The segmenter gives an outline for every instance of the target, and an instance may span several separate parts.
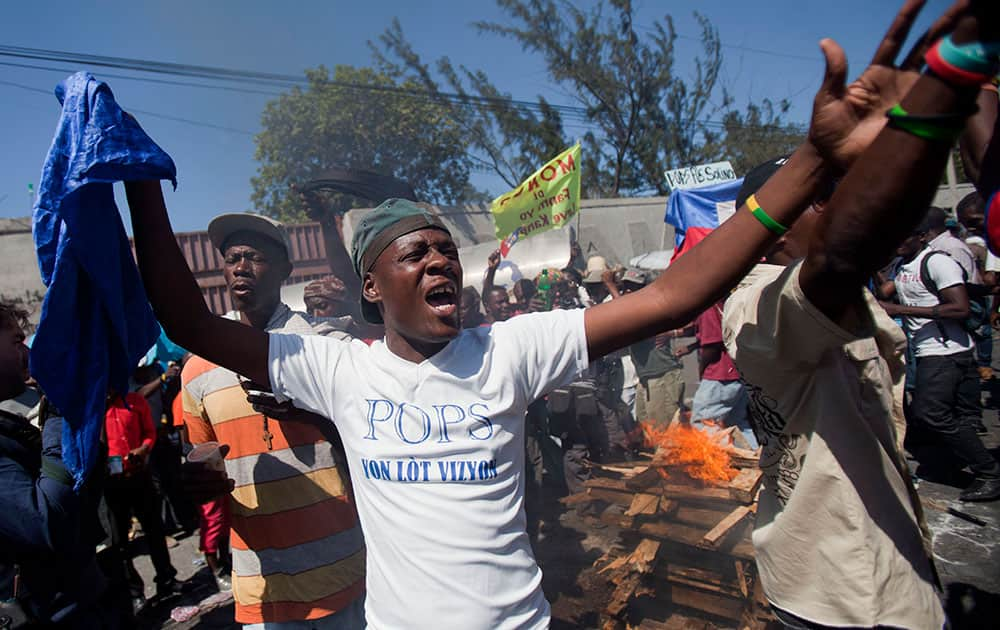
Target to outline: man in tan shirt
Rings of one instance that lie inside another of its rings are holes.
[[[728,299],[724,317],[724,341],[751,394],[751,419],[762,447],[761,464],[765,476],[753,538],[762,587],[778,618],[790,628],[881,626],[938,629],[945,623],[931,548],[920,505],[899,450],[903,337],[864,287],[874,271],[882,267],[927,211],[947,158],[951,138],[927,139],[894,125],[852,166],[831,196],[817,186],[814,197],[827,203],[813,203],[767,255],[767,264],[756,267]],[[872,66],[846,92],[870,93],[870,81],[883,72],[895,72],[898,80],[914,82],[899,105],[903,110],[934,118],[973,109],[974,90],[953,85],[937,77],[894,68],[894,61],[918,4],[906,4],[875,55]],[[977,17],[961,15],[935,23],[958,43],[997,38],[997,3],[979,3]],[[745,179],[737,204],[742,203],[775,172],[773,163],[753,170]],[[845,67],[832,68],[829,53],[827,81],[842,82]],[[903,68],[917,68],[922,54],[920,49],[909,54]],[[925,41],[935,42],[944,32],[931,33]]]
[[[723,325],[723,339],[751,395],[750,417],[762,449],[763,485],[753,537],[762,588],[780,620],[791,628],[883,626],[940,629],[945,619],[919,501],[900,453],[905,337],[864,287],[871,274],[882,266],[925,213],[947,156],[947,143],[917,142],[907,133],[894,130],[890,138],[901,143],[895,150],[869,151],[860,158],[831,195],[831,183],[815,187],[814,202],[766,255],[767,263],[756,266],[727,300]],[[937,113],[958,110],[971,100],[968,93],[926,76],[919,79],[903,101],[906,108],[916,104]],[[746,177],[736,203],[741,206],[782,166],[783,158],[756,167]],[[875,57],[873,67],[890,68],[906,33],[894,32],[905,20],[897,19]],[[872,172],[893,173],[876,182]],[[849,89],[863,89],[863,80]],[[914,73],[897,71],[902,78]]]

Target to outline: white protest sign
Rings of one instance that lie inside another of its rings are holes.
[[[734,169],[729,161],[713,163],[666,171],[664,174],[667,185],[672,190],[687,189],[716,184],[737,179]]]

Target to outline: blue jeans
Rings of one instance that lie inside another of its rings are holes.
[[[702,379],[692,401],[692,424],[696,426],[702,425],[701,420],[714,420],[727,426],[736,426],[753,449],[757,448],[758,444],[748,419],[748,396],[740,381],[718,381],[707,379]]]
[[[992,326],[988,322],[979,329],[978,334],[974,337],[976,342],[975,346],[976,362],[978,367],[992,367],[993,331]]]

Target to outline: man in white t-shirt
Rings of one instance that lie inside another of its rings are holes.
[[[1000,498],[1000,465],[984,446],[975,429],[981,420],[980,388],[974,353],[974,341],[962,322],[969,317],[969,297],[966,287],[967,273],[949,254],[933,249],[932,242],[922,247],[922,237],[926,232],[926,221],[898,247],[897,253],[903,261],[894,282],[900,304],[885,304],[888,314],[902,316],[916,359],[916,384],[911,410],[915,420],[928,429],[969,466],[976,478],[960,495],[961,500],[992,500]]]
[[[590,309],[529,314],[469,331],[461,328],[458,303],[463,277],[456,244],[435,214],[406,200],[388,200],[368,215],[355,230],[353,262],[363,280],[362,311],[367,321],[385,324],[385,339],[371,344],[270,333],[210,315],[173,239],[158,182],[131,182],[126,185],[140,264],[152,303],[168,333],[185,347],[258,383],[270,383],[274,394],[306,409],[332,414],[344,444],[367,550],[365,620],[373,628],[546,628],[550,611],[541,588],[541,575],[524,528],[524,413],[531,402],[574,379],[590,362],[657,332],[678,327],[708,305],[750,266],[774,235],[747,210],[737,216],[647,288]],[[801,209],[803,184],[823,167],[816,150],[807,145],[783,172],[783,179],[761,193],[776,221],[791,221]]]
[[[524,414],[530,401],[569,381],[594,360],[656,334],[681,327],[724,295],[778,239],[781,226],[793,223],[835,170],[844,173],[857,159],[860,172],[846,171],[839,210],[870,214],[873,208],[900,207],[925,193],[923,182],[937,181],[948,147],[882,128],[889,102],[900,100],[918,116],[957,104],[942,83],[926,83],[914,100],[899,91],[910,83],[890,63],[916,11],[901,12],[866,78],[867,99],[850,100],[844,85],[844,52],[829,39],[822,43],[829,68],[818,95],[808,138],[754,197],[761,208],[745,206],[644,289],[589,309],[531,314],[475,330],[462,330],[458,302],[463,277],[457,246],[436,215],[412,202],[389,199],[365,217],[355,231],[352,258],[361,280],[364,318],[384,323],[385,339],[371,344],[305,336],[272,334],[211,315],[172,235],[159,181],[126,182],[138,262],[151,303],[171,340],[258,383],[270,383],[275,394],[334,417],[345,446],[368,554],[366,620],[374,628],[546,628],[550,611],[541,590],[541,575],[525,533],[523,503]],[[894,169],[895,179],[872,176],[885,168]]]

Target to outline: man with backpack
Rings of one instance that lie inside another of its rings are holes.
[[[949,214],[943,209],[932,205],[928,211],[920,227],[924,230],[923,239],[929,249],[946,253],[958,263],[966,273],[968,283],[982,285],[982,279],[978,269],[975,255],[966,242],[952,234],[946,224]]]
[[[979,380],[974,353],[974,341],[969,331],[976,325],[970,306],[969,278],[965,269],[949,253],[933,248],[933,240],[924,244],[930,225],[937,219],[933,210],[930,214],[899,247],[897,252],[903,261],[895,280],[896,291],[900,304],[885,304],[888,314],[902,316],[916,359],[916,387],[911,408],[914,419],[941,439],[973,472],[975,479],[960,495],[962,501],[988,501],[1000,498],[1000,465],[984,446],[975,429],[981,415]]]

